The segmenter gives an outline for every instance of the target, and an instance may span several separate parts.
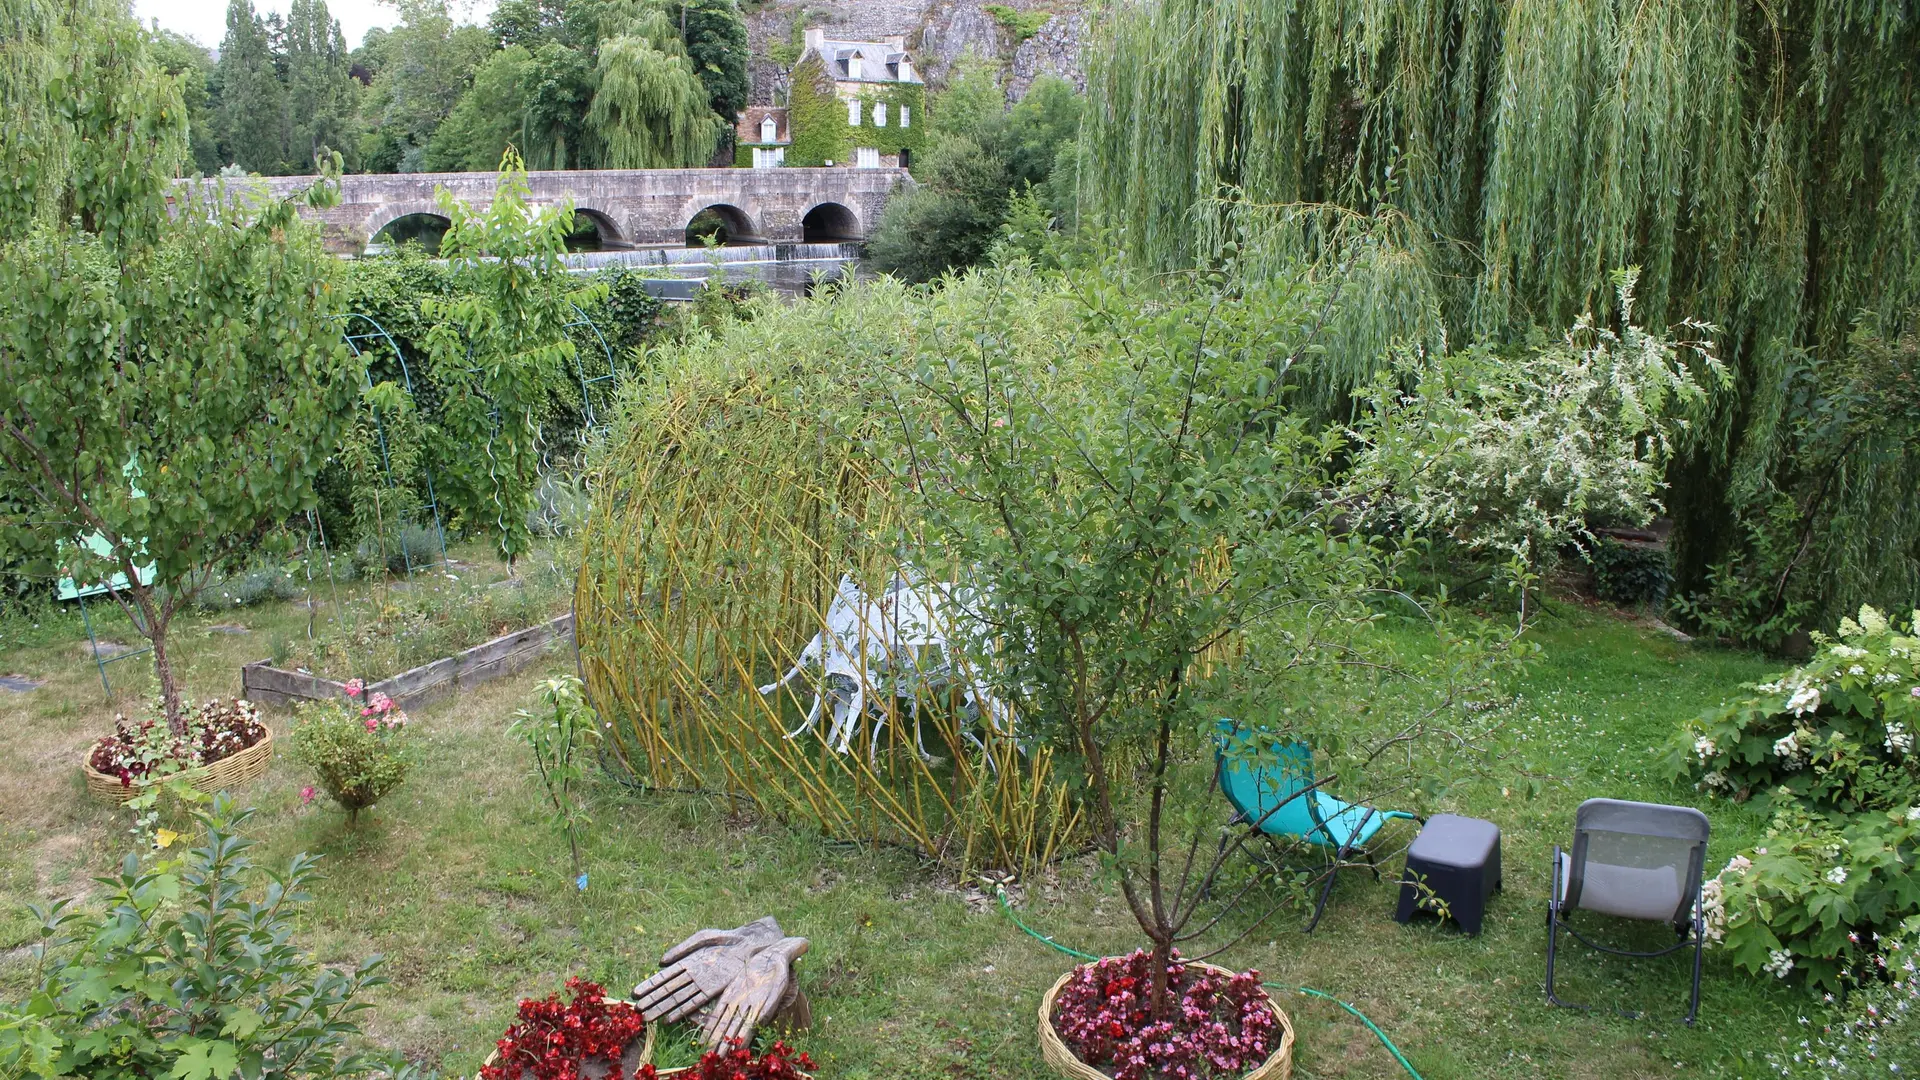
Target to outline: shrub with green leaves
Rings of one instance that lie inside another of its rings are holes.
[[[1666,597],[1672,583],[1672,560],[1666,548],[1657,544],[1639,541],[1624,541],[1603,537],[1592,544],[1587,554],[1594,594],[1602,600],[1619,605],[1659,604]]]
[[[0,1006],[0,1075],[11,1077],[170,1077],[174,1080],[296,1080],[351,1077],[415,1077],[417,1070],[398,1058],[357,1051],[364,992],[383,983],[377,955],[346,971],[325,967],[294,943],[295,915],[315,874],[316,856],[297,854],[283,874],[255,865],[247,854],[253,843],[240,834],[253,811],[236,808],[224,794],[200,818],[202,841],[183,856],[143,868],[139,855],[127,855],[117,877],[100,879],[113,889],[101,913],[65,900],[31,908],[40,930],[31,946],[30,991]]]
[[[350,699],[318,702],[302,706],[291,734],[292,756],[313,770],[327,794],[348,813],[349,825],[357,824],[358,812],[374,805],[406,779],[412,765],[406,738],[407,717],[385,694],[373,693],[365,705],[355,710]],[[349,693],[361,693],[358,679],[348,684]]]
[[[1857,619],[1842,619],[1838,641],[1816,633],[1814,658],[1768,682],[1750,685],[1751,695],[1685,723],[1667,759],[1675,778],[1692,777],[1700,790],[1740,798],[1778,788],[1827,809],[1843,812],[1902,809],[1920,800],[1920,759],[1915,756],[1916,728],[1920,728],[1920,634],[1912,621],[1903,632],[1878,610],[1863,606]]]
[[[1788,1038],[1793,1047],[1781,1053],[1769,1053],[1765,1059],[1777,1075],[1792,1080],[1833,1080],[1840,1077],[1898,1075],[1902,1063],[1920,1062],[1920,1010],[1913,1009],[1913,1002],[1920,997],[1920,962],[1915,959],[1920,946],[1920,918],[1908,919],[1898,937],[1883,936],[1867,961],[1885,974],[1885,981],[1868,983],[1846,997],[1842,1016],[1803,1037],[1798,1031]]]
[[[1911,872],[1920,851],[1920,806],[1830,819],[1789,800],[1777,812],[1762,844],[1736,855],[1702,890],[1701,902],[1708,940],[1727,950],[1736,964],[1750,972],[1785,979],[1800,970],[1813,987],[1837,991],[1874,982],[1886,974],[1872,959],[1880,950],[1880,941],[1920,913],[1920,879]]]

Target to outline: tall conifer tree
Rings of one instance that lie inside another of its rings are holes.
[[[287,125],[286,92],[277,73],[272,39],[267,26],[254,9],[251,0],[230,0],[227,15],[227,31],[221,46],[215,75],[221,92],[218,116],[221,148],[227,161],[251,172],[274,173],[281,171],[287,158]]]

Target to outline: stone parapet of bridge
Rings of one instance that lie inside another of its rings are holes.
[[[603,242],[621,246],[676,246],[684,243],[688,225],[705,209],[720,214],[734,240],[781,243],[864,239],[876,224],[889,197],[912,180],[900,169],[798,168],[748,169],[702,169],[546,171],[528,173],[530,203],[541,207],[568,203],[598,226]],[[498,173],[350,174],[341,178],[340,202],[327,210],[301,206],[301,216],[322,222],[328,250],[357,254],[386,224],[415,213],[445,216],[437,199],[442,189],[470,207],[489,206],[497,186]],[[313,184],[315,177],[275,177],[225,181],[230,189],[281,198]]]

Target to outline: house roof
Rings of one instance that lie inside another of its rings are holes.
[[[912,72],[912,78],[905,80],[901,79],[901,65],[906,63],[911,71],[911,56],[890,42],[867,42],[832,40],[823,40],[815,47],[827,64],[831,76],[837,81],[860,81],[893,82],[902,81],[921,82],[917,72]],[[857,56],[864,62],[875,62],[885,65],[890,78],[873,78],[867,71],[860,80],[853,79],[848,61]]]
[[[761,137],[761,124],[770,117],[776,124],[775,144],[789,144],[791,140],[787,107],[761,106],[752,106],[738,114],[736,129],[736,141],[742,145],[768,145]]]

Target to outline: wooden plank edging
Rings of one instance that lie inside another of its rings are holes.
[[[572,637],[574,617],[570,612],[551,621],[498,637],[450,656],[409,670],[368,686],[367,693],[384,693],[405,710],[454,692],[518,671],[533,662],[556,640]],[[287,708],[302,701],[326,700],[344,695],[346,684],[306,673],[274,668],[267,659],[242,666],[242,697],[264,704]]]

